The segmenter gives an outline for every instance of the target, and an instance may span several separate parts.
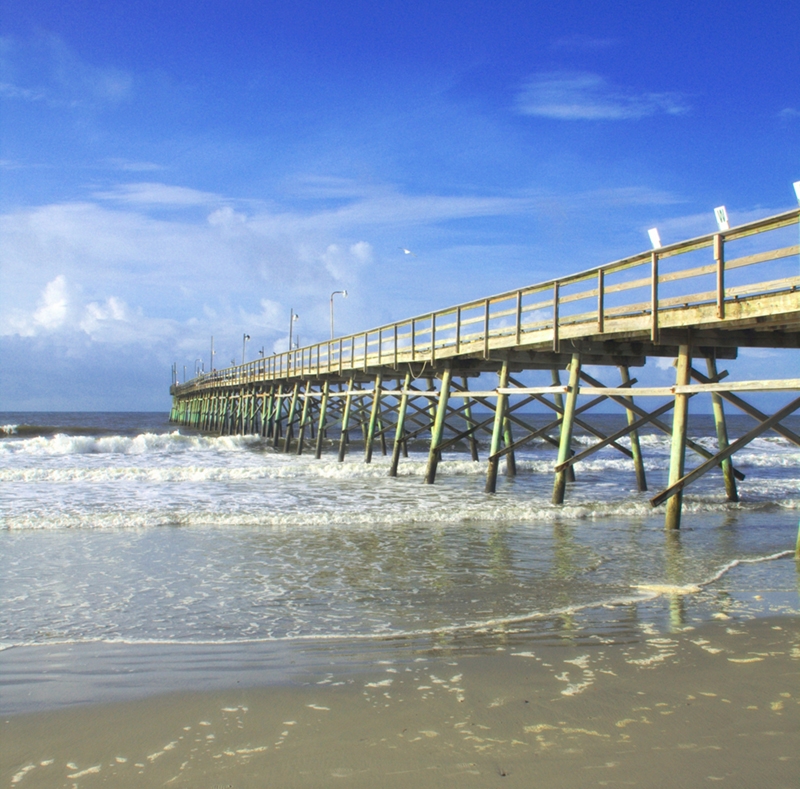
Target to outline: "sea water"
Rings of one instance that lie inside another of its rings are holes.
[[[370,465],[363,462],[363,447],[354,441],[343,464],[330,444],[321,458],[278,451],[258,436],[216,436],[170,425],[163,414],[0,414],[0,660],[6,665],[2,708],[12,710],[107,698],[126,683],[114,674],[137,672],[126,662],[139,651],[174,669],[165,690],[232,671],[255,681],[248,670],[292,662],[310,650],[323,662],[359,643],[428,648],[447,643],[491,645],[495,637],[521,636],[625,639],[632,621],[647,619],[657,628],[679,627],[709,618],[798,612],[798,569],[792,558],[800,511],[800,447],[775,434],[764,434],[735,455],[735,466],[747,476],[739,485],[740,503],[727,503],[720,471],[711,472],[686,489],[681,533],[665,535],[663,508],[653,509],[648,498],[666,485],[670,439],[652,431],[640,437],[650,492],[638,492],[632,461],[609,446],[578,465],[563,506],[551,505],[555,451],[540,440],[517,453],[517,477],[500,479],[495,496],[484,493],[486,446],[476,464],[466,452],[444,453],[435,485],[423,484],[427,455],[422,445],[401,460],[397,478],[388,477],[389,460],[377,450]],[[698,414],[689,421],[692,439],[714,450],[714,420]],[[83,672],[94,678],[74,694],[55,693],[53,677],[63,686]],[[594,417],[596,427],[608,433],[622,424],[622,415]],[[733,437],[747,431],[753,421],[734,417],[728,422]],[[203,671],[185,674],[180,668],[202,654]],[[579,434],[575,443],[589,446],[597,439]],[[688,469],[698,456],[687,452]]]

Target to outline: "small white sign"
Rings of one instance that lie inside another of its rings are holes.
[[[656,228],[650,228],[648,232],[652,248],[657,249],[661,248],[662,245],[658,229]]]
[[[727,213],[725,206],[719,206],[714,209],[715,217],[720,231],[729,230],[729,223]]]
[[[800,202],[800,181],[795,181],[793,185],[796,195],[799,204]]]

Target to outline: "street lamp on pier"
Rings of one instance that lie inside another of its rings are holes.
[[[246,342],[251,339],[249,334],[245,333],[243,335],[243,346],[242,361],[242,365],[246,364],[245,363],[245,360]]]
[[[330,297],[330,326],[331,340],[333,340],[335,335],[334,332],[334,295],[341,294],[346,299],[348,294],[346,290],[333,291]]]
[[[298,320],[299,315],[293,312],[293,307],[290,311],[290,316],[289,339],[289,350],[291,351],[293,347],[292,345],[293,331],[293,326],[294,322]]]

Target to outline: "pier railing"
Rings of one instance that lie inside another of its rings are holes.
[[[800,271],[796,265],[788,277],[785,260],[799,255],[798,243],[786,245],[787,238],[777,239],[778,231],[799,223],[800,208],[771,217],[644,252],[582,272],[465,303],[353,334],[276,354],[244,364],[206,373],[173,388],[176,394],[194,389],[333,374],[341,374],[378,367],[396,367],[404,363],[432,363],[461,355],[488,359],[493,349],[520,348],[559,350],[562,340],[647,331],[652,341],[658,343],[661,330],[699,323],[712,324],[742,315],[743,306],[757,297],[796,293],[800,284]],[[743,271],[759,265],[757,276],[742,276]]]

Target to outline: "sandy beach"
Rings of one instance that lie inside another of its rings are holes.
[[[796,787],[800,772],[800,617],[773,617],[746,621],[718,621],[665,634],[645,624],[634,639],[536,640],[517,633],[500,646],[457,646],[419,650],[396,644],[376,652],[371,663],[306,674],[289,683],[203,692],[183,692],[106,705],[79,705],[55,711],[3,717],[3,787],[189,787],[193,789],[344,786],[361,787],[531,786],[554,787],[609,786],[673,787],[702,785]]]

